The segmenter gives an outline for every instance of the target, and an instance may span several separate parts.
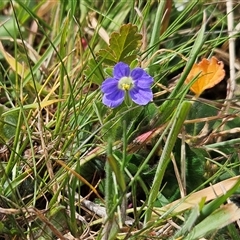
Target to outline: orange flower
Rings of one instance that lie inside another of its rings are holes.
[[[194,92],[198,97],[205,90],[213,87],[217,84],[224,79],[225,75],[224,65],[222,61],[219,61],[216,57],[212,57],[210,60],[203,58],[201,62],[197,63],[194,64],[188,76],[185,81],[186,85],[187,84],[192,81],[196,76],[197,78],[190,88],[192,92]]]

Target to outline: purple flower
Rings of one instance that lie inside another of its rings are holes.
[[[118,62],[114,67],[113,72],[113,77],[106,79],[102,84],[101,89],[104,94],[103,99],[104,104],[109,107],[114,108],[120,105],[124,100],[125,94],[129,94],[132,101],[139,105],[145,105],[150,102],[153,98],[153,94],[151,88],[150,88],[153,82],[153,78],[149,75],[142,69],[137,67],[130,71],[130,67],[126,64],[122,62]]]

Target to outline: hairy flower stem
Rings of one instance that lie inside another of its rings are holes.
[[[111,165],[115,166],[114,165],[112,154],[112,142],[111,138],[109,138],[108,143],[108,151],[107,149],[108,160],[106,163],[106,176],[105,191],[106,211],[107,216],[105,221],[105,225],[104,225],[102,238],[103,240],[107,240],[113,238],[118,231],[117,226],[115,222],[115,217],[114,213],[115,203],[114,198],[115,200],[115,193],[113,185],[113,177],[112,173],[113,173],[112,167]]]

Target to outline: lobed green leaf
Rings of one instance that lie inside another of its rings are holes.
[[[111,34],[109,42],[110,42],[109,47],[108,45],[105,49],[101,49],[98,53],[98,56],[101,57],[106,64],[113,65],[121,61],[130,64],[137,56],[136,54],[138,49],[141,45],[141,43],[142,35],[138,33],[138,29],[137,26],[130,24],[126,24],[121,27],[119,32],[114,32]]]

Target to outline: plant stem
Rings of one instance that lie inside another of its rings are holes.
[[[147,205],[148,207],[146,211],[146,213],[144,221],[144,225],[146,226],[146,224],[150,221],[152,213],[152,208],[159,192],[159,191],[165,171],[170,161],[170,155],[175,144],[176,140],[189,111],[191,106],[192,106],[192,103],[187,101],[183,101],[185,102],[182,102],[176,113],[173,117],[173,121],[172,126],[165,144],[155,175],[149,197]]]

